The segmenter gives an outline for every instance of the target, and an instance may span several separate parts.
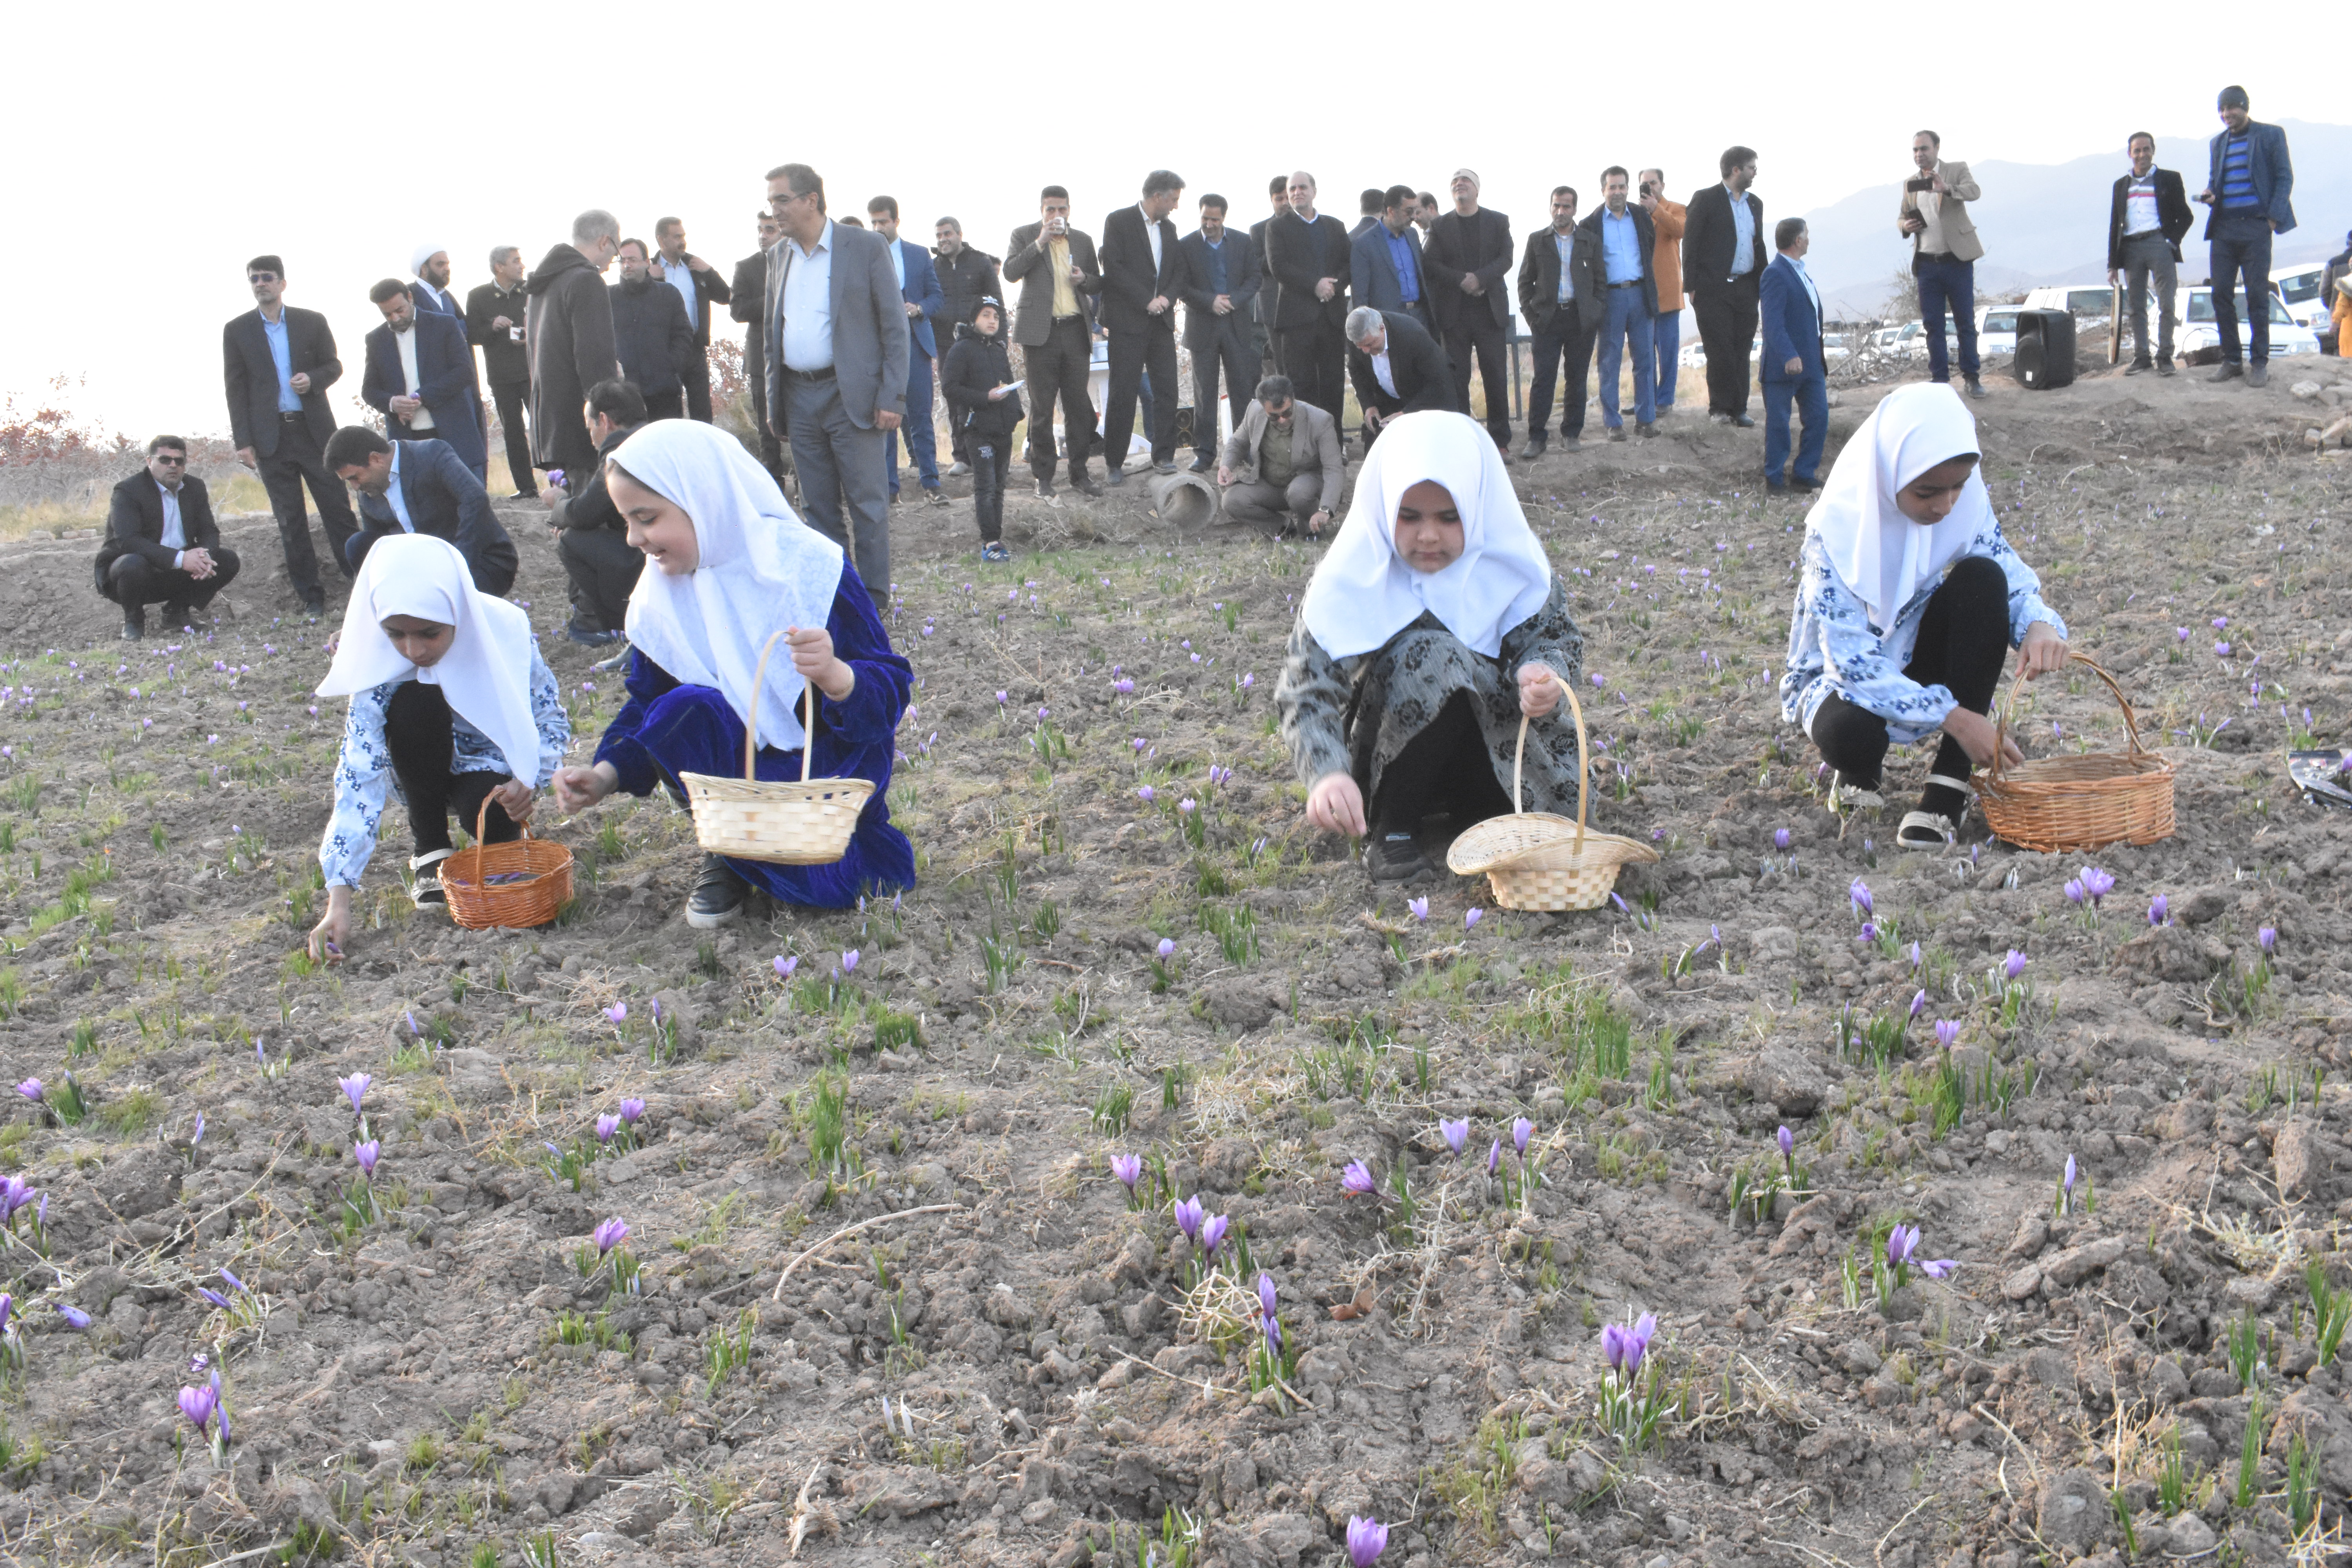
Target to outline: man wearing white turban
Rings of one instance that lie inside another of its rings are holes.
[[[411,269],[415,280],[409,291],[416,310],[452,316],[462,328],[465,324],[464,311],[449,287],[453,269],[446,248],[432,241],[419,245],[412,254]]]

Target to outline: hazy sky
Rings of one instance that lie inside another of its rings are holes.
[[[514,242],[535,262],[583,207],[605,206],[647,238],[656,216],[681,215],[692,247],[727,270],[751,249],[765,168],[790,159],[816,166],[836,215],[884,191],[899,198],[911,237],[948,212],[995,255],[1048,181],[1070,187],[1078,224],[1091,232],[1160,164],[1189,181],[1181,227],[1202,192],[1222,191],[1244,221],[1263,216],[1268,176],[1297,164],[1318,174],[1325,207],[1352,223],[1360,187],[1404,181],[1441,192],[1452,168],[1468,163],[1518,233],[1541,219],[1550,186],[1569,182],[1593,200],[1603,165],[1662,165],[1677,197],[1712,178],[1718,152],[1735,141],[1759,149],[1767,216],[1797,213],[1905,173],[1911,132],[1932,125],[1954,157],[2048,163],[2117,146],[2129,130],[2208,133],[2217,89],[2149,16],[2125,29],[2113,7],[2083,0],[1995,1],[1946,16],[1844,2],[1793,13],[1706,3],[1619,14],[1622,44],[1600,18],[1549,4],[1490,6],[1449,22],[1423,6],[1357,7],[1284,30],[1279,56],[1241,6],[1230,26],[1110,6],[1066,14],[1067,42],[1037,58],[1038,15],[912,1],[888,6],[520,5],[412,8],[111,5],[100,2],[12,13],[5,198],[28,268],[0,300],[0,389],[24,403],[63,373],[79,413],[131,434],[224,432],[221,324],[251,303],[241,264],[257,251],[285,256],[291,302],[327,312],[346,362],[338,412],[356,408],[362,334],[381,320],[365,293],[428,238],[452,252],[459,293],[486,279],[488,248]],[[2342,118],[2341,50],[2264,47],[2247,86],[2258,118]],[[1386,16],[1397,31],[1367,39],[1333,24]],[[1213,32],[1223,39],[1214,66],[1197,64]]]

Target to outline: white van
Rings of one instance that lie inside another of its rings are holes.
[[[1979,307],[1977,312],[1978,350],[1980,359],[1999,355],[2013,355],[2016,349],[2017,315],[2023,306],[2011,304]]]
[[[2210,286],[2197,286],[2179,289],[2176,305],[2179,325],[2177,350],[2183,355],[2219,346],[2221,340]],[[2312,331],[2297,324],[2285,305],[2275,294],[2268,300],[2269,316],[2268,338],[2270,357],[2276,358],[2319,353],[2318,339]],[[2251,319],[2243,289],[2237,295],[2241,345],[2246,342],[2246,330]]]
[[[2114,311],[2115,290],[2106,284],[2087,285],[2042,286],[2030,290],[2024,302],[2026,308],[2066,310],[2077,318],[2079,338],[2081,326],[2095,323],[2105,325]]]
[[[2331,320],[2332,301],[2323,297],[2321,288],[2326,263],[2314,262],[2291,267],[2273,273],[2270,279],[2272,290],[2297,324],[2315,331]]]

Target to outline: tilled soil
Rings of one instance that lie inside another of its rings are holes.
[[[2345,743],[2352,642],[2344,468],[2290,452],[2300,405],[2254,393],[2108,379],[1987,404],[1988,471],[2011,535],[2177,774],[2174,837],[2093,855],[2038,856],[1969,832],[1943,853],[1891,847],[1926,754],[1895,761],[1887,811],[1838,822],[1776,700],[1801,509],[1756,493],[1757,437],[1677,416],[1665,437],[1513,468],[1586,630],[1596,826],[1657,844],[1598,911],[1506,912],[1481,879],[1375,892],[1339,842],[1310,832],[1270,720],[1273,680],[1312,546],[1161,528],[1130,488],[1097,506],[1013,500],[1010,568],[971,562],[967,509],[902,508],[891,630],[920,677],[890,804],[919,850],[920,887],[856,912],[774,910],[706,940],[679,918],[697,860],[690,821],[656,799],[546,825],[578,857],[578,900],[547,930],[470,934],[413,910],[382,854],[348,964],[316,973],[300,959],[340,711],[311,698],[325,626],[285,617],[266,519],[230,526],[254,573],[233,622],[132,646],[105,641],[81,540],[13,548],[0,710],[0,1067],[43,1085],[0,1125],[0,1162],[36,1195],[13,1214],[0,1524],[21,1560],[477,1562],[1084,1563],[1153,1542],[1160,1563],[1337,1563],[1351,1515],[1387,1521],[1390,1564],[1563,1557],[1631,1564],[2327,1556],[2352,1483],[2352,1413],[2326,1314],[2351,1283],[2344,888],[2352,822],[2304,802],[2284,773],[2288,748]],[[619,688],[561,637],[562,574],[538,524],[514,511],[523,580],[586,751]],[[2083,674],[2021,696],[2014,724],[2037,756],[2123,745],[2118,707]],[[1602,1328],[1647,1313],[1644,1430],[1605,1403]],[[234,1434],[215,1456],[174,1402],[218,1371]],[[1259,1273],[1276,1290],[1285,1363],[1257,1358]],[[1205,1258],[1173,1216],[1179,1196],[1232,1226]],[[1949,1277],[1881,1267],[1898,1224]],[[356,1074],[376,1174],[358,1181]],[[1140,1157],[1132,1203],[1112,1158]]]

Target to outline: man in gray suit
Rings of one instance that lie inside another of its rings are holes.
[[[1259,382],[1255,399],[1237,423],[1221,455],[1218,479],[1223,490],[1226,519],[1280,532],[1302,525],[1310,537],[1318,537],[1335,514],[1343,489],[1344,466],[1337,424],[1330,413],[1297,400],[1291,380],[1276,374]]]
[[[887,603],[890,584],[887,440],[902,421],[910,354],[908,319],[887,243],[878,233],[838,226],[827,217],[822,179],[806,164],[785,163],[767,174],[770,206],[784,236],[769,254],[764,326],[768,404],[772,427],[792,447],[805,521],[851,552],[855,564],[877,606]],[[844,529],[845,501],[852,527]]]

